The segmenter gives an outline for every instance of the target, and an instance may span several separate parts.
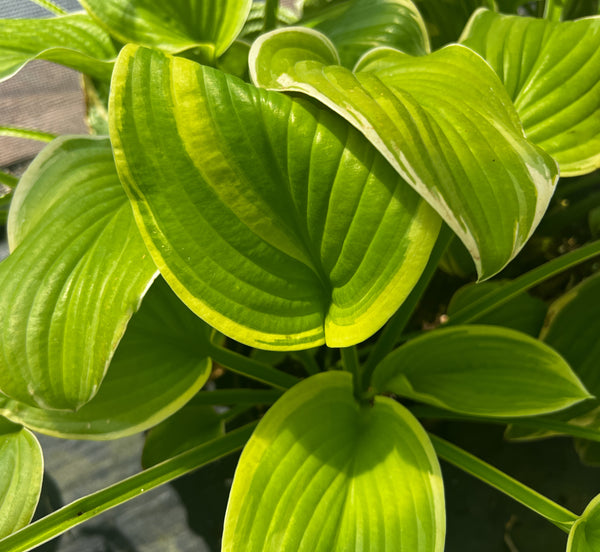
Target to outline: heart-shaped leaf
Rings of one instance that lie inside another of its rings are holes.
[[[480,9],[473,15],[461,38],[462,42],[482,55],[498,73],[514,102],[529,139],[540,146],[558,161],[562,177],[588,173],[600,167],[600,17],[591,17],[575,21],[561,22],[504,15]]]
[[[43,474],[43,462],[42,451],[36,438],[27,430],[0,417],[0,539],[25,526],[29,523],[35,511],[40,496]]]
[[[10,78],[32,59],[43,59],[61,64],[100,79],[110,80],[116,52],[109,35],[86,14],[74,14],[48,19],[0,19],[0,81]]]
[[[40,409],[0,396],[0,413],[12,420],[38,432],[58,437],[95,440],[114,439],[140,432],[162,421],[186,404],[205,383],[211,373],[211,363],[206,352],[211,329],[182,304],[160,277],[154,283],[144,298],[140,309],[133,317],[116,351],[98,393],[87,403],[75,412]]]
[[[566,552],[595,552],[600,549],[600,494],[589,503],[589,504],[579,519],[572,527],[569,535]]]
[[[452,45],[427,56],[413,57],[388,48],[375,49],[360,60],[354,73],[336,64],[334,47],[324,36],[308,29],[294,28],[264,34],[254,44],[250,53],[250,73],[255,84],[271,89],[303,92],[319,100],[344,117],[367,137],[416,191],[431,204],[466,246],[475,262],[480,278],[487,278],[498,272],[518,253],[537,225],[547,208],[558,174],[555,162],[539,148],[526,140],[516,112],[501,82],[485,61],[471,50],[459,45]]]
[[[201,58],[211,61],[225,52],[241,31],[251,8],[253,0],[82,0],[81,3],[92,16],[112,34],[124,42],[131,42],[159,49],[168,53],[177,53],[194,49]]]
[[[424,55],[430,51],[428,37],[422,17],[414,4],[409,0],[353,0],[347,3],[347,9],[341,14],[335,17],[324,19],[315,27],[330,38],[337,48],[343,65],[351,68],[362,55],[373,48],[384,46],[398,49],[412,55]]]
[[[498,327],[473,325],[437,330],[410,341],[393,352],[378,365],[373,376],[373,385],[378,392],[391,392],[450,410],[471,415],[489,417],[520,417],[547,413],[566,408],[591,396],[561,356],[542,342],[516,331]]]
[[[130,318],[155,275],[156,269],[135,226],[130,206],[116,173],[109,140],[84,137],[58,138],[40,154],[23,176],[13,198],[8,223],[8,237],[12,253],[0,265],[0,390],[6,395],[36,408],[78,409],[95,395],[115,349]]]
[[[335,550],[418,552],[441,552],[444,547],[445,521],[443,487],[438,461],[425,431],[405,408],[388,398],[376,397],[374,405],[361,406],[354,400],[351,377],[348,373],[330,372],[314,376],[291,388],[264,416],[244,450],[237,468],[227,510],[222,551],[294,550],[300,552],[329,552]]]
[[[145,241],[165,279],[188,306],[211,325],[240,342],[266,349],[300,349],[326,343],[335,347],[362,342],[383,325],[403,301],[421,275],[439,230],[440,219],[397,174],[360,133],[334,114],[307,101],[258,89],[213,69],[130,45],[121,52],[111,89],[111,133],[117,165]]]

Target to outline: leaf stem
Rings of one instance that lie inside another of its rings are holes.
[[[564,7],[563,0],[546,0],[544,14],[544,19],[556,22],[560,22],[562,19]]]
[[[568,534],[572,524],[579,519],[577,515],[489,464],[439,437],[428,434],[439,457],[500,491],[545,518],[559,528]]]
[[[276,388],[285,390],[293,386],[299,381],[296,377],[276,369],[268,365],[212,343],[210,343],[208,353],[211,358],[216,362],[236,373]]]
[[[444,326],[470,323],[474,321],[523,292],[568,269],[600,255],[600,239],[550,261],[528,272],[499,288],[474,301],[453,315]]]
[[[439,235],[428,262],[418,282],[398,310],[387,323],[368,357],[363,370],[363,385],[368,388],[375,367],[393,350],[398,338],[402,334],[421,298],[428,286],[437,268],[440,261],[454,234],[447,225],[443,224]]]
[[[0,187],[0,197],[5,197],[11,194],[13,190],[18,183],[19,179],[12,175],[3,171],[0,171],[0,184],[12,188],[11,190],[6,191],[6,193],[3,191],[4,189]]]
[[[277,18],[277,14],[279,7],[279,0],[265,0],[265,10],[263,32],[267,32],[272,30],[276,28]]]
[[[50,12],[56,15],[66,15],[68,12],[64,10],[59,6],[49,0],[32,0],[33,2],[46,9]]]
[[[42,131],[37,130],[6,126],[0,126],[0,136],[4,136],[28,139],[36,140],[44,142],[49,142],[56,138],[56,135]]]
[[[77,500],[5,538],[0,541],[0,549],[12,552],[26,552],[57,536],[97,515],[164,484],[193,471],[206,464],[230,454],[242,448],[250,437],[256,424],[252,423],[242,427],[208,443],[203,444],[178,455],[104,489]]]
[[[362,373],[356,346],[340,348],[342,363],[345,370],[353,375],[354,389],[354,394],[357,399],[360,400],[363,392],[362,381]]]

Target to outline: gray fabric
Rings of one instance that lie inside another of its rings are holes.
[[[52,16],[50,12],[44,8],[34,3],[33,0],[3,0],[0,4],[0,18],[40,18]],[[76,0],[53,0],[54,3],[66,10],[71,11],[81,9],[80,3]]]

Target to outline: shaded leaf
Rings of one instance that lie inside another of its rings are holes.
[[[542,414],[562,409],[586,399],[590,395],[562,357],[547,345],[522,333],[498,327],[472,325],[436,330],[406,343],[387,356],[375,370],[372,383],[377,392],[390,392],[453,411],[477,416],[518,417]]]
[[[130,207],[115,170],[109,140],[84,137],[59,138],[42,151],[23,176],[13,198],[8,223],[8,238],[12,253],[0,265],[0,389],[5,395],[32,406],[57,409],[78,409],[95,395],[115,349],[130,318],[155,275],[156,269],[135,226]]]
[[[225,427],[222,419],[212,407],[196,403],[193,398],[189,403],[173,415],[149,431],[146,437],[142,457],[142,465],[145,469],[185,451],[223,435]]]
[[[389,398],[377,397],[373,406],[361,406],[354,400],[351,377],[348,373],[330,372],[311,377],[291,389],[267,412],[243,451],[235,476],[226,516],[223,551],[294,550],[316,552],[338,550],[394,550],[400,552],[441,552],[444,547],[445,519],[442,481],[438,461],[425,431],[406,409]]]
[[[239,37],[248,40],[253,40],[260,35],[264,31],[265,21],[265,1],[254,1]],[[292,10],[285,6],[280,4],[277,11],[276,18],[276,27],[281,27],[291,25],[298,21],[298,15]]]
[[[0,417],[0,539],[27,525],[33,516],[40,496],[43,474],[43,460],[41,448],[35,436],[27,430]]]
[[[501,326],[522,332],[534,337],[538,336],[542,328],[548,307],[545,302],[526,293],[522,293],[481,317],[477,318],[477,323],[486,325]],[[500,288],[508,283],[507,281],[496,281],[476,284],[468,284],[460,288],[453,296],[448,306],[447,315],[451,318],[456,313],[487,294]]]
[[[432,42],[432,46],[437,49],[449,43],[457,41],[470,17],[475,10],[483,6],[493,9],[495,3],[491,0],[416,0],[416,4],[425,21],[427,30]]]
[[[72,14],[48,19],[0,19],[0,82],[14,75],[32,59],[43,59],[64,65],[99,79],[109,80],[113,67],[116,52],[109,35],[86,14]]]
[[[414,4],[409,0],[354,0],[347,3],[347,9],[336,18],[326,18],[315,27],[330,38],[338,50],[342,65],[352,68],[362,55],[373,48],[385,46],[395,48],[412,55],[424,55],[429,52],[429,40],[422,17]]]
[[[334,347],[361,342],[381,327],[407,296],[423,270],[439,230],[440,220],[357,131],[336,115],[309,102],[258,89],[215,70],[149,50],[128,46],[121,53],[113,82],[111,102],[111,134],[118,168],[146,243],[167,282],[193,311],[221,332],[241,342],[266,349],[305,349],[325,342]]]
[[[467,247],[476,264],[480,278],[487,278],[498,272],[518,253],[537,225],[547,208],[557,177],[556,164],[548,155],[525,139],[517,114],[502,84],[487,64],[474,52],[460,45],[452,45],[427,56],[413,57],[388,48],[377,49],[364,56],[357,65],[355,74],[336,64],[334,47],[325,37],[309,29],[293,28],[269,33],[255,41],[250,54],[250,74],[255,83],[269,89],[303,92],[319,100],[346,119],[363,133],[417,192],[432,205]]]
[[[562,22],[503,15],[481,9],[474,14],[461,38],[462,42],[482,55],[495,70],[504,83],[521,119],[528,138],[546,151],[559,162],[561,176],[584,175],[600,167],[600,17],[592,17],[576,21]]]
[[[41,433],[64,438],[89,439],[113,439],[137,433],[157,424],[186,404],[206,382],[211,372],[211,363],[206,353],[211,330],[180,302],[163,280],[159,278],[154,283],[145,297],[140,309],[133,317],[116,351],[106,375],[96,396],[76,412],[48,410],[33,407],[0,396],[0,413],[12,420]]]
[[[198,50],[198,55],[211,62],[226,51],[241,31],[251,8],[252,0],[171,0],[167,2],[163,0],[81,0],[81,3],[92,16],[112,34],[125,43],[131,42],[159,49],[168,53],[177,53],[193,49]]]
[[[578,521],[575,522],[569,534],[566,552],[594,552],[600,549],[600,495],[591,501]]]

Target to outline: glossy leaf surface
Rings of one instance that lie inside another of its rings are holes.
[[[566,552],[594,552],[600,549],[600,496],[597,497],[591,501],[578,521],[573,526],[569,534]]]
[[[0,265],[0,392],[31,406],[54,409],[78,409],[94,396],[103,378],[109,362],[130,318],[155,275],[156,269],[136,228],[128,201],[116,173],[109,140],[82,137],[56,139],[36,158],[22,178],[13,199],[8,222],[8,235],[11,254]]]
[[[364,134],[417,192],[432,205],[467,247],[476,264],[480,278],[488,278],[503,268],[518,252],[536,227],[547,207],[557,178],[556,163],[541,150],[526,140],[516,112],[498,77],[476,53],[460,45],[452,45],[427,56],[413,57],[388,48],[373,50],[358,62],[355,74],[337,64],[335,48],[324,36],[308,29],[293,28],[265,34],[255,42],[250,54],[250,72],[254,83],[269,89],[303,92],[319,100],[346,119]]]
[[[327,35],[335,45],[338,51],[343,65],[351,69],[363,54],[376,47],[392,47],[413,55],[424,55],[429,52],[429,40],[422,17],[414,4],[409,0],[354,0],[347,3],[347,9],[339,16],[325,19],[316,26],[317,29]]]
[[[444,547],[445,519],[442,481],[437,459],[425,431],[406,409],[391,399],[378,396],[373,406],[360,407],[353,397],[351,376],[347,373],[329,372],[311,377],[288,391],[265,415],[244,450],[237,468],[226,514],[223,551],[260,551],[267,550],[325,552],[336,550],[419,552],[441,552]]]
[[[258,89],[222,73],[179,58],[171,58],[149,50],[127,46],[119,58],[112,87],[111,132],[117,165],[147,245],[168,283],[191,309],[220,331],[243,343],[268,349],[302,349],[326,342],[333,347],[362,342],[384,324],[406,297],[421,274],[439,231],[440,219],[396,173],[360,133],[330,111],[287,96]]]
[[[540,299],[532,296],[524,292],[476,320],[477,324],[482,324],[496,326],[501,326],[523,332],[534,337],[538,337],[544,323],[547,310],[547,304]],[[489,293],[497,290],[509,282],[503,281],[495,281],[476,284],[468,284],[460,288],[453,296],[448,306],[447,313],[451,321],[454,314]]]
[[[373,376],[373,385],[378,392],[387,391],[450,410],[471,415],[510,417],[537,415],[562,409],[584,400],[590,396],[564,359],[553,350],[539,341],[519,332],[498,327],[473,325],[437,330],[408,342],[394,351],[379,364]]]
[[[144,298],[140,309],[133,317],[116,351],[100,389],[93,399],[75,412],[46,410],[32,407],[0,396],[0,413],[12,420],[41,433],[64,438],[104,440],[118,438],[140,432],[160,422],[184,406],[206,382],[211,372],[211,363],[206,352],[210,329],[180,302],[163,280],[159,278],[154,283]]]
[[[25,526],[30,522],[36,508],[41,490],[43,474],[43,462],[42,451],[36,438],[27,430],[0,417],[0,539]]]
[[[600,17],[585,18],[577,21],[555,22],[540,19],[501,15],[484,10],[475,13],[461,38],[462,42],[482,55],[498,73],[514,102],[529,139],[540,146],[558,161],[562,176],[571,176],[591,172],[600,166]]]
[[[0,19],[0,81],[10,78],[32,59],[43,59],[61,64],[100,79],[108,80],[111,74],[116,53],[109,35],[86,14],[74,14],[48,19]]]
[[[251,8],[253,0],[82,0],[81,3],[92,16],[123,42],[131,42],[159,49],[169,53],[178,53],[186,50],[197,49],[202,57],[210,61],[224,53],[241,31]]]

